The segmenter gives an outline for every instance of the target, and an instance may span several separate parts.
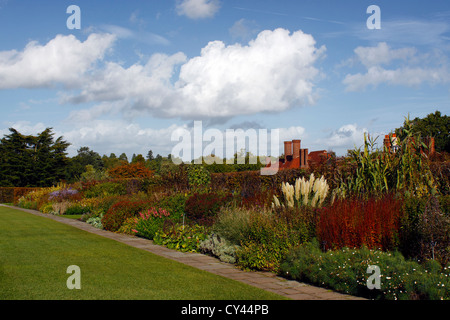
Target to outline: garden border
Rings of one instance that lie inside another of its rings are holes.
[[[19,210],[42,217],[49,218],[54,220],[88,232],[126,244],[133,247],[148,251],[152,253],[199,269],[218,275],[251,285],[261,289],[276,293],[294,300],[367,300],[367,299],[340,293],[324,288],[318,287],[292,280],[282,278],[271,272],[253,271],[244,271],[231,264],[223,262],[214,257],[198,253],[181,252],[157,245],[151,240],[129,235],[116,233],[96,228],[89,224],[75,219],[70,219],[49,214],[45,214],[35,210],[0,204],[1,206]]]

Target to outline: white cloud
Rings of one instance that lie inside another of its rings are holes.
[[[450,30],[450,24],[448,21],[448,16],[436,17],[430,20],[415,20],[397,19],[393,21],[386,20],[382,20],[382,27],[375,32],[366,28],[361,28],[360,25],[355,26],[354,30],[349,32],[363,39],[371,41],[386,41],[390,43],[405,44],[418,46],[422,45],[427,46],[448,46],[448,33]]]
[[[188,119],[229,118],[238,115],[262,112],[279,112],[297,106],[315,103],[314,82],[320,73],[313,65],[325,50],[324,46],[317,50],[313,37],[298,31],[291,34],[288,30],[278,29],[272,31],[263,31],[245,47],[239,44],[226,46],[222,41],[213,41],[201,50],[201,55],[188,60],[182,52],[171,56],[160,54],[154,54],[145,65],[138,63],[124,69],[120,64],[110,62],[89,81],[80,94],[65,99],[70,102],[109,101],[114,104],[113,108],[121,102],[123,114],[141,114],[146,113],[166,117],[180,117]],[[176,69],[179,65],[178,79],[174,79]]]
[[[50,87],[56,84],[62,84],[69,87],[79,85],[85,74],[93,67],[94,63],[102,59],[107,49],[111,47],[115,37],[109,34],[92,34],[83,42],[79,41],[75,36],[71,35],[66,36],[58,35],[43,46],[34,41],[30,42],[21,52],[14,50],[0,52],[0,89]]]
[[[108,33],[115,35],[118,39],[129,39],[153,45],[153,44],[160,45],[169,45],[170,41],[164,37],[154,33],[142,31],[142,30],[137,32],[130,29],[126,28],[116,25],[101,25],[101,29]]]
[[[193,120],[214,119],[222,121],[236,116],[264,112],[280,112],[290,108],[313,104],[318,96],[313,86],[320,74],[315,64],[325,51],[325,47],[317,48],[313,37],[300,31],[292,33],[285,29],[265,30],[246,45],[236,44],[227,46],[222,41],[213,41],[203,48],[200,55],[189,59],[181,52],[170,55],[155,53],[145,63],[139,62],[127,67],[117,62],[102,60],[104,55],[118,37],[129,37],[133,34],[128,29],[114,28],[116,35],[106,34],[92,34],[82,43],[72,35],[64,36],[59,35],[43,46],[31,41],[22,52],[12,51],[0,51],[0,89],[19,88],[43,88],[62,85],[62,89],[59,93],[61,103],[97,103],[93,108],[74,111],[70,117],[74,120],[94,120],[111,113],[121,114],[127,119],[145,115]]]
[[[416,54],[416,48],[410,48],[392,49],[388,46],[386,42],[381,42],[375,47],[357,47],[354,51],[356,55],[358,60],[365,66],[369,68],[370,67],[382,64],[388,64],[394,60],[406,60],[412,57]]]
[[[83,146],[88,146],[93,150],[101,154],[109,154],[112,152],[117,155],[123,152],[129,155],[134,153],[141,154],[145,156],[150,149],[157,153],[166,154],[170,153],[171,145],[170,139],[171,133],[179,126],[173,125],[163,129],[142,128],[139,124],[134,124],[119,120],[96,120],[79,126],[69,131],[62,132],[64,139],[72,143],[71,149],[73,154],[78,149]]]
[[[297,139],[303,139],[306,137],[305,132],[305,128],[298,126],[291,126],[293,127],[285,128],[279,128],[280,145],[284,146],[283,145],[284,140],[285,141],[289,141]]]
[[[368,134],[368,130],[366,128],[358,126],[357,124],[346,124],[335,130],[329,133],[327,137],[323,138],[320,138],[315,141],[314,145],[321,146],[318,148],[330,150],[334,151],[338,155],[345,155],[347,152],[347,150],[361,147],[364,143],[364,133]]]
[[[343,81],[346,86],[346,91],[356,91],[363,90],[369,86],[377,87],[379,85],[385,83],[389,85],[416,86],[426,83],[433,84],[450,82],[450,73],[444,56],[438,51],[430,53],[419,55],[416,49],[408,47],[397,49],[392,49],[384,42],[383,42],[374,47],[359,47],[354,50],[355,54],[354,60],[361,63],[366,69],[366,73],[347,74]]]
[[[177,3],[176,8],[178,15],[184,15],[192,19],[211,18],[217,13],[220,8],[220,2],[217,0],[178,0]]]
[[[0,139],[4,137],[4,135],[6,135],[10,134],[9,128],[13,128],[15,129],[22,134],[27,135],[34,135],[38,134],[42,132],[46,129],[46,126],[41,122],[33,124],[32,124],[28,121],[19,121],[15,122],[10,122],[2,123],[7,127],[3,129],[0,129]]]

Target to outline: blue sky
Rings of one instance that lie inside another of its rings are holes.
[[[171,134],[179,128],[190,129],[194,121],[202,119],[204,128],[280,129],[281,140],[302,139],[302,147],[311,150],[332,150],[343,156],[348,149],[361,145],[364,132],[381,136],[402,125],[405,116],[422,117],[437,110],[449,115],[450,99],[450,3],[446,1],[400,1],[322,0],[290,1],[246,0],[56,1],[0,0],[0,135],[6,134],[11,126],[25,134],[35,134],[49,127],[72,144],[68,151],[72,157],[80,147],[87,146],[102,155],[112,153],[145,154],[151,149],[155,154],[168,155],[176,143],[171,141]],[[72,3],[81,9],[81,29],[68,29],[66,22],[70,15],[65,11]],[[366,23],[371,15],[366,9],[376,4],[381,10],[381,29],[368,29]]]

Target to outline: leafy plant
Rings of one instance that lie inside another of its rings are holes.
[[[157,232],[162,226],[164,222],[164,219],[170,216],[170,214],[167,210],[159,208],[152,207],[147,210],[139,212],[139,216],[136,219],[135,227],[134,232],[135,230],[136,235],[144,237],[148,239],[152,240]]]
[[[211,180],[211,175],[209,171],[202,165],[193,164],[188,166],[187,173],[189,187],[196,190],[196,189],[200,189],[205,187],[208,186]]]
[[[84,197],[89,198],[102,197],[118,195],[125,195],[126,193],[126,188],[123,184],[116,182],[104,182],[102,183],[98,183],[87,189],[83,192]]]
[[[304,242],[308,239],[308,231],[306,223],[298,222],[294,224],[283,216],[276,215],[269,211],[261,213],[259,212],[253,212],[250,217],[250,222],[248,227],[240,242],[240,248],[236,251],[237,259],[237,265],[245,269],[253,269],[277,272],[279,269],[281,261],[284,259],[290,248],[297,246]]]
[[[363,150],[357,148],[349,151],[350,164],[351,170],[340,177],[341,182],[338,188],[333,191],[340,198],[357,194],[366,196],[373,195],[379,196],[385,193],[395,192],[393,191],[405,192],[414,196],[427,196],[431,194],[436,194],[438,190],[438,186],[430,169],[429,161],[426,156],[422,151],[427,148],[420,135],[416,134],[413,129],[413,124],[406,118],[402,132],[397,151],[392,153],[386,146],[383,150],[376,149],[376,138],[374,139],[364,134],[364,141]]]
[[[90,209],[77,202],[75,203],[70,203],[64,213],[66,215],[81,215],[90,212]]]
[[[155,244],[163,245],[169,248],[184,252],[200,252],[200,244],[206,239],[208,230],[205,226],[197,225],[181,225],[175,224],[158,231],[155,235],[153,239]]]

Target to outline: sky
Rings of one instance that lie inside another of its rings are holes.
[[[344,156],[348,150],[362,145],[365,132],[381,143],[384,135],[403,125],[405,118],[423,117],[438,110],[448,115],[450,108],[450,1],[380,0],[277,0],[126,0],[66,1],[0,0],[0,136],[8,134],[11,127],[24,134],[37,134],[51,126],[56,137],[63,136],[71,145],[68,149],[69,156],[75,156],[79,148],[86,146],[102,155],[139,154],[147,155],[148,150],[164,156],[172,152],[178,142],[172,139],[173,132],[192,132],[195,121],[202,121],[202,130],[213,129],[222,132],[232,129],[278,131],[280,141],[301,139],[302,148],[333,151]],[[79,7],[79,13],[67,9],[72,5]]]

